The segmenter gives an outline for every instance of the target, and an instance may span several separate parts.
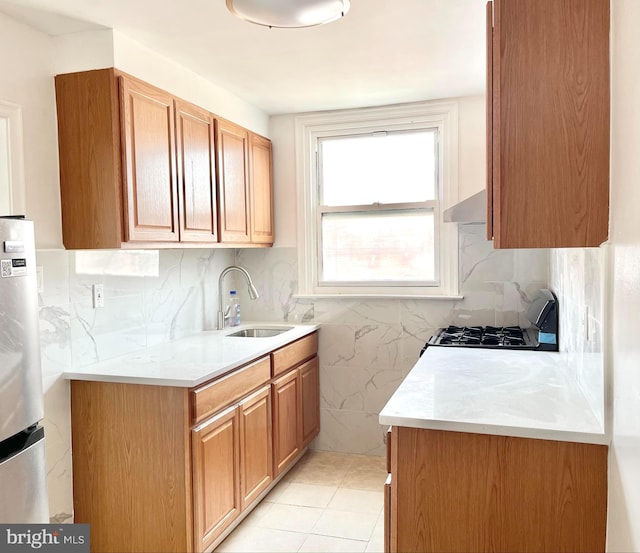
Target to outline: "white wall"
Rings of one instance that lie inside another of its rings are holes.
[[[0,99],[22,106],[25,196],[27,217],[35,221],[36,244],[40,247],[61,247],[61,222],[58,180],[57,133],[55,116],[54,87],[51,71],[51,38],[0,13],[0,50],[4,53],[0,57]]]
[[[612,285],[609,363],[613,374],[612,416],[613,420],[613,441],[610,451],[609,484],[608,550],[613,552],[640,551],[640,342],[636,333],[640,320],[640,134],[640,43],[638,32],[640,25],[640,2],[636,0],[616,0],[611,3],[612,13],[613,89],[612,102],[612,201],[611,205]]]
[[[296,247],[297,223],[296,211],[297,204],[295,145],[295,118],[297,114],[271,116],[269,124],[269,135],[273,142],[273,155],[275,198],[275,247]],[[486,184],[486,133],[485,96],[471,96],[453,99],[459,101],[458,156],[458,165],[459,199],[463,200],[474,193],[485,188]]]
[[[54,39],[56,48],[54,73],[62,73],[110,67],[115,67],[171,93],[245,127],[261,135],[268,136],[268,116],[256,107],[173,61],[160,55],[118,31],[108,29],[63,35]]]
[[[62,250],[54,74],[65,72],[115,66],[264,135],[268,134],[268,117],[253,106],[121,35],[109,30],[86,32],[53,38],[0,13],[0,100],[22,106],[24,174],[26,215],[35,222],[38,265],[44,268],[44,291],[39,297],[42,364],[45,399],[45,420],[50,514],[53,522],[69,522],[72,515],[69,384],[60,374],[75,364],[93,362],[121,352],[123,348],[142,348],[211,326],[215,316],[217,300],[217,279],[223,267],[233,262],[234,250],[214,250],[164,251],[160,253],[160,278],[112,278],[106,268],[107,262],[122,252],[100,252],[102,272],[88,276],[82,275],[75,264],[76,253]],[[108,307],[96,313],[86,301],[91,282],[104,282]]]

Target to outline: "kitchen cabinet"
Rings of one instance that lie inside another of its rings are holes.
[[[220,204],[220,231],[222,240],[226,242],[239,243],[250,243],[250,225],[249,202],[250,196],[248,179],[249,167],[249,134],[247,130],[228,121],[219,120],[218,124],[217,137],[219,147],[218,152]]]
[[[121,75],[119,79],[121,103],[123,150],[123,187],[125,240],[130,241],[159,241],[176,242],[179,237],[177,224],[178,216],[176,157],[174,138],[174,112],[173,99],[169,94],[147,84]]]
[[[317,356],[299,368],[302,419],[301,423],[302,437],[302,448],[306,447],[319,433],[320,420],[319,393],[319,362]]]
[[[250,133],[249,138],[250,201],[251,229],[251,242],[255,244],[274,244],[273,196],[272,163],[272,148],[271,141],[254,133]]]
[[[279,375],[273,382],[274,475],[280,474],[296,459],[299,454],[319,433],[319,364],[317,356],[317,334],[314,333],[272,353],[274,376]]]
[[[75,522],[91,524],[92,553],[124,551],[148,553],[174,552],[187,553],[211,550],[242,520],[277,481],[300,457],[319,430],[309,413],[315,412],[319,399],[311,394],[318,391],[313,371],[317,366],[317,336],[315,332],[194,388],[159,385],[93,381],[71,381],[71,403]],[[294,452],[277,469],[274,464],[283,430],[289,432],[292,423]],[[286,359],[289,363],[278,376],[274,374],[274,363]],[[306,425],[309,431],[308,440],[303,442],[301,429]],[[308,401],[314,408],[304,408]],[[280,434],[275,431],[276,420]]]
[[[175,100],[177,154],[178,168],[178,189],[180,202],[180,240],[184,242],[209,242],[214,243],[218,241],[216,174],[215,117],[205,110],[183,101]]]
[[[241,506],[243,510],[257,498],[268,487],[272,480],[272,443],[271,398],[270,387],[267,385],[250,397],[243,401],[240,405],[241,493]]]
[[[299,454],[302,441],[300,419],[300,380],[298,371],[294,370],[277,379],[273,383],[273,400],[274,404],[273,417],[274,441],[274,471],[276,475],[281,473]]]
[[[605,551],[607,488],[607,446],[603,445],[393,426],[391,434],[391,469],[389,506],[384,514],[389,517],[388,546],[392,552],[496,551],[501,552]]]
[[[97,248],[194,247],[222,245],[268,246],[273,243],[271,159],[270,141],[111,67],[107,69],[59,75],[55,77],[60,169],[60,182],[64,246],[69,249]]]
[[[198,388],[191,393],[194,421],[205,420],[194,428],[192,439],[193,454],[194,512],[195,543],[199,550],[205,550],[221,535],[238,516],[271,482],[271,435],[269,422],[271,417],[269,380],[271,376],[271,357],[266,356],[225,377]]]
[[[488,196],[487,235],[496,248],[597,247],[608,238],[609,198],[610,90],[609,81],[609,0],[495,0],[487,4],[487,93]]]
[[[194,429],[192,438],[193,456],[194,527],[197,550],[204,550],[239,516],[241,509],[240,486],[240,431],[239,407],[234,406],[208,420]]]

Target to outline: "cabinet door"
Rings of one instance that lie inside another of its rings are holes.
[[[243,509],[252,502],[268,487],[272,480],[271,392],[270,386],[266,386],[245,400],[240,405],[240,461],[241,483],[241,505]]]
[[[230,122],[220,119],[217,126],[218,165],[220,214],[220,241],[230,243],[246,243],[250,241],[249,197],[248,178],[248,131]]]
[[[178,218],[176,160],[174,134],[174,115],[173,98],[167,93],[140,81],[120,76],[121,115],[124,171],[123,186],[125,235],[127,241],[178,241]]]
[[[388,474],[387,480],[385,481],[384,488],[384,505],[383,509],[384,525],[384,538],[383,549],[384,553],[391,553],[392,544],[391,531],[391,505],[392,483],[392,475]]]
[[[493,202],[493,104],[494,99],[493,88],[493,4],[490,0],[486,5],[486,55],[487,59],[486,80],[487,93],[486,98],[486,148],[487,170],[486,178],[487,188],[486,231],[487,240],[494,239],[493,220],[494,209]]]
[[[300,377],[302,424],[302,448],[306,447],[319,433],[320,423],[319,398],[319,362],[317,356],[306,363],[299,369]]]
[[[235,406],[213,417],[192,431],[193,467],[194,523],[196,550],[203,550],[219,536],[239,514],[241,510],[240,494],[239,453],[239,408]]]
[[[250,198],[251,242],[262,244],[273,244],[274,238],[273,203],[272,162],[272,150],[271,141],[255,134],[250,134]]]
[[[608,237],[609,197],[610,105],[609,90],[609,0],[494,0],[493,5],[492,93],[493,223],[494,247],[499,248],[598,247]]]
[[[281,473],[296,457],[301,450],[302,437],[301,433],[300,400],[301,396],[299,388],[300,382],[298,370],[293,370],[273,382],[273,429],[274,437],[273,441],[274,453],[274,477]]]
[[[182,101],[175,101],[178,174],[178,196],[180,208],[180,241],[213,242],[218,241],[215,159],[215,119],[209,112]]]

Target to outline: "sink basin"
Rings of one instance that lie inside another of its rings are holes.
[[[245,337],[252,338],[271,337],[276,336],[285,332],[293,328],[289,326],[290,327],[266,328],[258,327],[242,329],[232,333],[225,335],[228,337]]]

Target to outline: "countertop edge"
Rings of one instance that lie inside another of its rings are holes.
[[[313,333],[320,329],[320,325],[315,323],[297,324],[262,322],[242,323],[239,327],[217,331],[205,331],[184,337],[174,343],[201,338],[206,339],[223,339],[224,335],[244,327],[262,325],[266,327],[289,326],[294,327],[291,335],[286,336],[286,332],[278,336],[276,340],[271,340],[262,344],[253,342],[262,346],[255,349],[250,353],[239,357],[224,365],[195,378],[171,378],[159,376],[149,376],[130,374],[115,374],[101,371],[101,366],[118,362],[127,363],[132,357],[151,356],[157,353],[158,348],[149,348],[102,362],[64,371],[62,375],[65,380],[113,383],[150,385],[174,387],[193,388],[233,371],[276,350]],[[227,338],[231,340],[254,340],[254,338]],[[210,333],[216,332],[215,338]]]
[[[467,422],[414,419],[399,416],[387,415],[382,412],[379,416],[379,424],[386,426],[394,426],[433,430],[452,431],[466,433],[482,434],[545,440],[584,443],[610,446],[610,438],[604,433],[593,433],[577,431],[519,427]]]

